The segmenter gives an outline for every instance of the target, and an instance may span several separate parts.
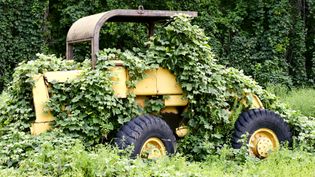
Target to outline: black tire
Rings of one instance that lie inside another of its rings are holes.
[[[141,149],[146,140],[152,137],[159,138],[163,143],[167,154],[171,154],[175,153],[176,145],[176,139],[172,131],[166,122],[160,118],[150,115],[144,115],[136,118],[128,122],[128,123],[121,127],[116,136],[115,142],[120,149],[124,149],[131,145],[135,146],[131,155],[133,157],[137,156],[141,151]]]
[[[287,123],[277,114],[271,111],[263,109],[254,109],[246,112],[243,112],[238,119],[235,124],[235,128],[234,132],[232,136],[232,147],[236,149],[237,149],[241,148],[242,144],[243,143],[239,142],[242,138],[242,135],[248,132],[249,134],[248,138],[257,130],[261,128],[267,128],[273,131],[276,135],[280,143],[287,142],[291,143],[292,139],[292,135],[290,131],[290,129]]]

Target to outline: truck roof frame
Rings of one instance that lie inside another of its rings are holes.
[[[144,10],[142,6],[139,6],[139,10],[118,9],[92,15],[81,18],[72,24],[68,32],[66,40],[66,59],[73,59],[73,48],[75,43],[84,42],[91,42],[91,51],[92,67],[94,68],[96,64],[96,55],[99,51],[99,41],[100,31],[103,25],[107,22],[132,22],[147,23],[149,36],[153,36],[154,23],[167,19],[168,19],[177,14],[185,14],[193,17],[197,17],[197,12],[191,11],[176,11],[154,10]]]

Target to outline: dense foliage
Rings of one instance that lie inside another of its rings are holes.
[[[48,7],[48,1],[38,1],[40,0],[28,1],[21,0],[17,1],[7,0],[2,0],[0,3],[0,70],[0,90],[3,90],[4,84],[6,82],[8,82],[13,70],[19,62],[36,58],[35,54],[39,52],[44,50],[45,37],[46,33],[45,32],[47,27],[45,19],[47,16],[46,11],[46,7]]]
[[[130,96],[126,99],[122,99],[115,97],[112,89],[111,72],[107,69],[113,65],[107,60],[102,60],[100,59],[95,69],[96,70],[91,70],[90,64],[85,68],[79,79],[64,83],[57,83],[53,84],[51,94],[52,96],[48,104],[49,108],[56,117],[56,122],[55,127],[67,134],[71,134],[75,137],[84,139],[85,143],[91,145],[99,142],[101,137],[108,138],[108,135],[119,128],[123,124],[127,122],[136,116],[144,113],[137,105],[133,96]]]
[[[315,37],[315,4],[314,0],[295,1],[291,0],[260,0],[248,1],[238,0],[234,1],[216,0],[202,1],[198,0],[176,1],[171,0],[157,1],[149,1],[137,0],[121,1],[109,0],[105,2],[99,0],[91,1],[84,0],[79,2],[71,0],[58,1],[54,0],[36,1],[26,1],[18,0],[13,3],[9,0],[1,0],[0,5],[0,54],[0,91],[6,79],[8,81],[14,67],[22,60],[29,60],[34,59],[35,53],[40,52],[54,53],[63,57],[65,53],[65,40],[68,29],[74,21],[84,16],[113,9],[134,9],[141,5],[148,9],[185,10],[191,10],[198,11],[198,16],[194,22],[205,29],[205,33],[210,37],[208,42],[213,46],[213,50],[220,62],[244,70],[245,74],[253,76],[260,84],[264,85],[268,82],[299,85],[309,83],[314,83],[315,55],[314,41]],[[143,40],[146,36],[145,27],[133,24],[123,25],[108,24],[101,33],[101,46],[106,48],[113,47],[124,49],[141,45]],[[84,46],[76,52],[84,50]]]
[[[35,138],[30,135],[30,128],[31,124],[35,119],[35,114],[33,106],[32,93],[32,87],[33,81],[32,77],[36,74],[48,71],[68,70],[81,68],[81,64],[77,64],[72,61],[62,61],[54,56],[50,56],[38,55],[38,59],[35,61],[31,61],[27,63],[22,62],[15,70],[13,77],[14,78],[10,83],[10,87],[0,95],[0,132],[1,138],[0,145],[2,150],[0,151],[1,161],[0,165],[11,166],[16,166],[20,160],[27,156],[27,151],[33,151],[43,142],[41,137]],[[48,139],[53,139],[53,137],[48,137]]]
[[[133,159],[127,158],[129,154],[107,146],[99,146],[87,152],[82,145],[78,142],[73,146],[65,148],[65,145],[58,145],[48,142],[41,144],[41,149],[37,152],[31,153],[29,158],[20,162],[20,168],[14,168],[0,169],[0,176],[19,176],[23,177],[34,176],[115,176],[128,176],[142,177],[159,176],[170,176],[187,177],[194,176],[198,177],[211,176],[273,176],[277,177],[286,176],[311,176],[315,175],[315,158],[312,154],[297,150],[282,150],[276,154],[272,154],[268,159],[260,161],[249,157],[243,164],[230,158],[232,152],[226,149],[222,150],[221,155],[213,155],[208,157],[206,161],[202,162],[190,162],[181,155],[159,159],[155,161],[147,161],[140,159]]]
[[[312,152],[315,148],[315,118],[303,116],[299,113],[286,108],[283,104],[279,103],[275,97],[262,89],[253,80],[234,68],[228,68],[218,64],[207,42],[208,40],[202,29],[195,25],[190,25],[190,19],[183,16],[178,16],[148,41],[146,49],[136,48],[132,51],[122,51],[114,49],[106,49],[101,52],[95,70],[91,69],[89,59],[81,63],[73,61],[68,61],[52,56],[38,55],[39,59],[20,64],[15,70],[14,77],[9,88],[1,94],[0,113],[0,132],[1,136],[0,147],[1,166],[18,166],[17,162],[23,160],[33,152],[41,151],[39,144],[47,141],[47,137],[32,138],[29,134],[30,123],[35,120],[32,102],[31,89],[33,83],[32,79],[34,75],[48,71],[81,69],[82,73],[80,77],[74,81],[62,83],[53,83],[50,90],[51,98],[47,106],[56,118],[53,134],[47,136],[54,139],[53,143],[57,144],[64,141],[72,145],[74,141],[62,139],[72,138],[81,139],[87,148],[98,143],[102,137],[107,138],[124,123],[138,115],[153,111],[154,113],[162,106],[159,101],[147,104],[145,109],[138,107],[134,99],[134,95],[130,94],[125,100],[113,97],[110,68],[113,64],[112,60],[117,59],[123,60],[130,74],[128,87],[134,87],[137,81],[145,77],[144,70],[161,66],[169,69],[177,76],[177,80],[181,84],[189,103],[188,109],[183,116],[187,117],[191,133],[179,142],[179,151],[192,159],[204,160],[211,154],[222,153],[222,148],[229,147],[230,135],[235,121],[241,111],[245,111],[249,105],[240,100],[245,100],[250,103],[247,94],[254,93],[260,96],[266,108],[276,111],[290,123],[295,140],[301,148]],[[239,151],[235,151],[234,155],[239,158]]]

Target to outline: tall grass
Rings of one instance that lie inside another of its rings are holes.
[[[303,89],[295,89],[289,92],[287,96],[285,96],[281,97],[281,99],[292,107],[293,109],[300,110],[304,115],[309,116],[315,117],[315,89],[309,88],[305,88]]]
[[[283,149],[264,160],[260,160],[253,158],[248,158],[243,161],[239,161],[229,158],[225,154],[209,156],[208,160],[200,162],[190,162],[186,160],[184,156],[178,155],[171,157],[167,157],[156,160],[131,159],[126,155],[121,154],[119,150],[104,146],[99,147],[92,151],[85,151],[83,145],[77,145],[68,150],[61,147],[54,147],[46,143],[41,152],[34,154],[29,158],[21,162],[19,168],[4,169],[0,170],[0,176],[79,176],[138,176],[143,176],[147,177],[156,176],[198,176],[202,177],[213,176],[272,176],[277,177],[288,176],[292,177],[299,176],[315,176],[315,155],[298,150],[289,150]]]
[[[310,116],[315,117],[315,89],[313,88],[297,88],[291,89],[291,90],[284,86],[279,85],[275,85],[273,86],[269,86],[267,89],[275,94],[280,97],[281,101],[285,102],[286,103],[293,109],[301,111],[301,113],[307,116]]]

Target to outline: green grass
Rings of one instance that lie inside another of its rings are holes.
[[[306,88],[302,89],[295,89],[291,91],[286,95],[288,96],[282,96],[281,99],[282,100],[291,106],[293,109],[300,110],[304,115],[309,116],[315,117],[315,89],[309,88]]]
[[[220,156],[216,155],[209,156],[206,161],[198,162],[188,162],[183,155],[177,155],[156,160],[131,159],[126,155],[120,154],[119,150],[104,146],[99,147],[93,151],[88,152],[84,150],[83,145],[77,145],[68,150],[61,147],[53,147],[46,142],[42,151],[33,155],[29,158],[21,162],[19,168],[0,169],[0,176],[145,176],[149,177],[154,176],[198,176],[202,177],[207,176],[271,176],[277,177],[288,176],[292,177],[299,176],[315,176],[315,155],[299,150],[288,150],[284,149],[264,160],[260,160],[248,157],[244,160],[239,161],[229,158],[224,152]]]
[[[266,89],[274,93],[281,98],[280,99],[280,100],[286,103],[293,109],[301,111],[301,113],[307,116],[310,116],[315,117],[315,89],[313,88],[297,88],[290,90],[286,87],[284,86],[274,85],[276,86],[270,86]]]

